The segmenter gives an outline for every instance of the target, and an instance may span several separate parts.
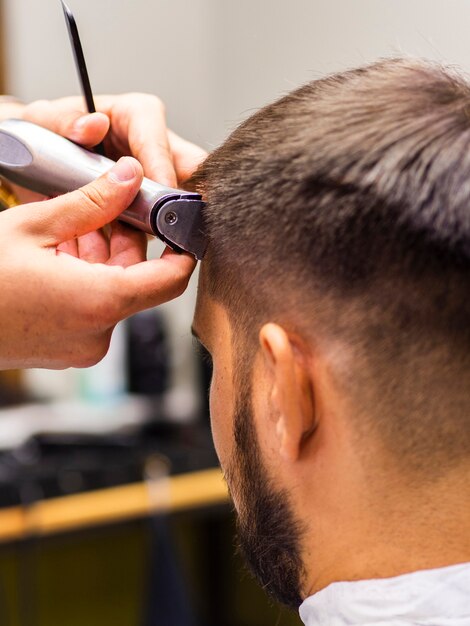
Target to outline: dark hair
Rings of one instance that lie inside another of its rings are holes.
[[[351,350],[352,360],[338,380],[354,399],[360,424],[375,425],[387,446],[420,467],[428,468],[429,450],[435,467],[437,457],[459,459],[470,453],[470,86],[465,78],[436,64],[419,60],[392,59],[309,83],[256,113],[239,127],[204,163],[192,180],[207,198],[206,220],[210,244],[205,265],[210,295],[225,304],[238,331],[254,337],[264,320],[278,321],[319,341],[323,336]]]

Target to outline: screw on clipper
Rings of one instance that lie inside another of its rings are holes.
[[[165,220],[166,224],[171,225],[169,226],[176,224],[178,220],[178,218],[177,214],[173,211],[169,211],[165,216]]]

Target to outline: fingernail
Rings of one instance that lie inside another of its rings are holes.
[[[114,179],[118,182],[128,182],[132,180],[136,177],[136,169],[133,160],[129,158],[123,157],[117,163],[110,171],[110,177]]]

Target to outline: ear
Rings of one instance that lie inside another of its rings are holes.
[[[299,458],[305,437],[313,432],[315,425],[315,404],[307,357],[302,348],[293,343],[284,329],[277,324],[269,323],[262,327],[259,335],[261,348],[265,363],[272,377],[272,386],[271,399],[275,409],[276,431],[279,444],[279,453],[287,461],[294,462]]]

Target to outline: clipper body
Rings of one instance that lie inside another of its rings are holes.
[[[62,137],[34,124],[21,120],[10,119],[0,123],[0,175],[14,183],[47,196],[52,197],[75,190],[91,182],[106,172],[114,165],[114,161],[85,149]],[[121,214],[120,219],[143,231],[158,237],[175,250],[189,252],[199,259],[203,257],[206,247],[203,219],[201,210],[205,206],[200,195],[166,187],[144,177],[141,188],[131,206]]]

